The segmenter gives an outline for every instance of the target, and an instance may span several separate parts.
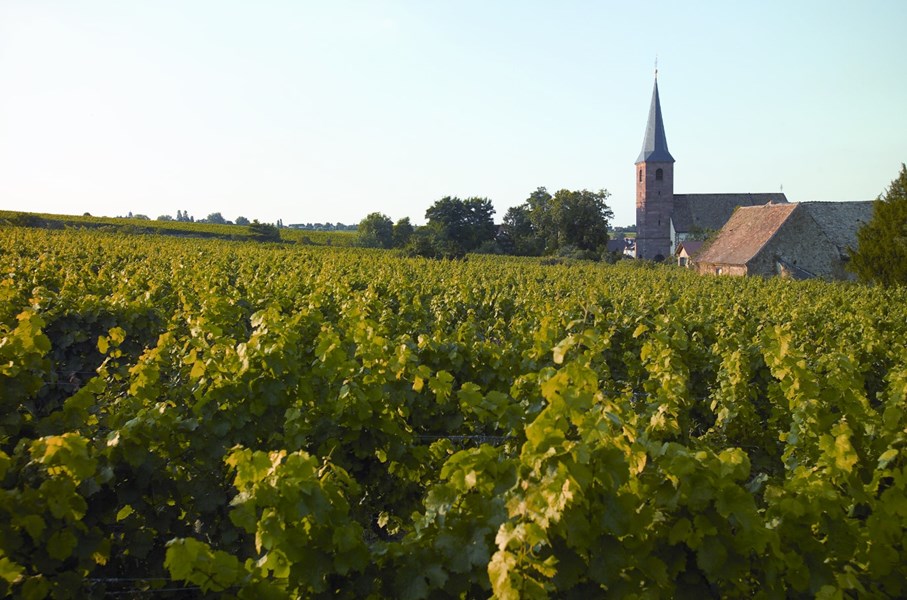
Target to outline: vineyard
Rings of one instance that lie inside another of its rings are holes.
[[[907,593],[907,290],[814,282],[700,277],[684,271],[625,262],[614,266],[478,256],[455,262],[400,258],[381,251],[3,227],[0,241],[0,593],[18,597],[461,598],[811,598],[904,597]]]
[[[100,230],[109,233],[122,233],[130,235],[165,235],[170,236],[212,238],[227,240],[248,241],[252,239],[249,227],[237,225],[196,222],[165,221],[117,217],[102,217],[46,214],[9,211],[0,210],[0,227],[13,226],[52,229]],[[357,238],[356,231],[323,231],[282,228],[278,231],[282,242],[312,245],[345,246],[355,245]]]

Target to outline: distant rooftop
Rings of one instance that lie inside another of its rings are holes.
[[[685,233],[697,231],[709,231],[721,229],[730,218],[736,208],[769,204],[785,204],[789,201],[783,193],[733,193],[729,194],[674,194],[674,213],[672,217],[674,223],[675,231]]]
[[[682,250],[686,251],[687,255],[692,256],[698,252],[702,247],[704,243],[703,241],[695,240],[684,240],[679,243],[675,251],[675,254],[679,254]]]

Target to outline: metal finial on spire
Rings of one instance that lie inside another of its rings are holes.
[[[656,53],[655,62],[655,67],[654,72],[655,78],[657,81],[658,71],[658,58]]]

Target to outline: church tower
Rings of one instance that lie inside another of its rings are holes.
[[[671,236],[670,231],[674,200],[674,184],[673,169],[675,161],[668,150],[662,117],[657,82],[657,72],[642,150],[636,162],[636,223],[637,231],[636,244],[637,258],[660,260],[669,259],[671,254]]]

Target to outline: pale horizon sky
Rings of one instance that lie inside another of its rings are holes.
[[[675,192],[785,192],[790,201],[871,200],[883,192],[907,159],[907,35],[907,1],[853,2],[609,2],[336,0],[332,2],[175,0],[0,0],[0,209],[115,216],[130,212],[156,216],[186,210],[198,220],[213,212],[265,221],[355,223],[373,211],[423,224],[425,210],[441,196],[490,197],[500,219],[538,187],[609,190],[614,226],[635,222],[634,162],[642,144],[657,54],[661,99],[669,148],[675,159]]]

